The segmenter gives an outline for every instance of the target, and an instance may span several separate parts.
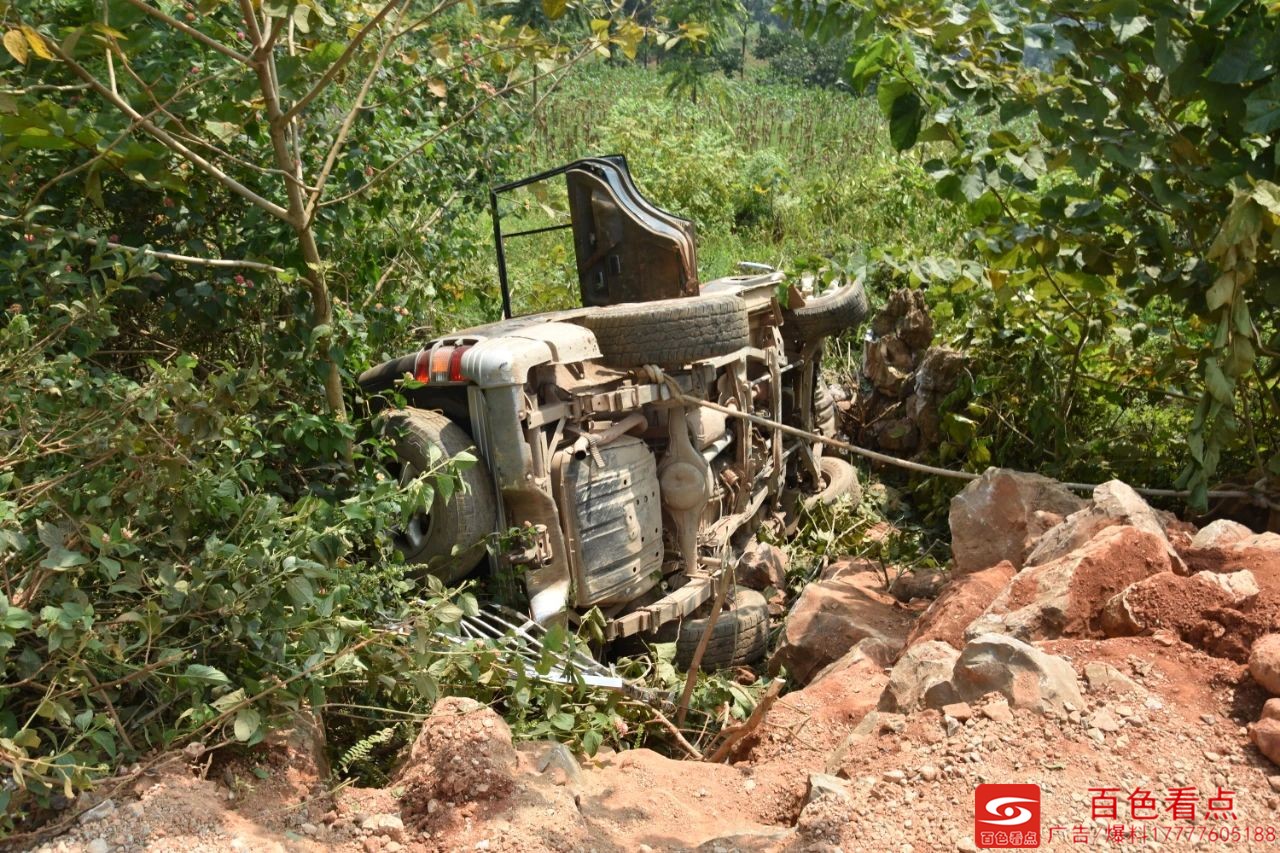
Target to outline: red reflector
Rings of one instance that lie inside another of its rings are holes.
[[[431,381],[440,382],[447,381],[449,372],[448,367],[453,348],[446,346],[438,346],[430,353],[430,371]]]
[[[424,351],[419,353],[415,361],[414,372],[414,379],[419,382],[426,383],[430,382],[430,376],[428,368],[428,354]]]
[[[469,346],[461,346],[454,349],[449,361],[448,374],[449,381],[454,382],[460,382],[464,381],[464,377],[462,373],[462,359],[464,355],[471,347]]]

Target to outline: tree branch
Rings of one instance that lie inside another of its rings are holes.
[[[289,221],[289,213],[285,208],[265,198],[227,174],[215,165],[188,147],[138,112],[122,97],[113,92],[86,69],[64,52],[60,46],[48,39],[44,39],[46,46],[94,91],[136,123],[151,136],[179,155],[204,171],[231,191],[281,220]]]
[[[326,71],[310,90],[291,107],[283,116],[283,121],[288,122],[300,114],[305,107],[321,93],[350,61],[365,39],[402,0],[390,0],[355,36],[341,55]]]
[[[247,65],[251,62],[249,57],[218,41],[200,31],[152,6],[142,0],[125,0],[131,5],[171,27],[185,33],[201,43],[222,54]]]

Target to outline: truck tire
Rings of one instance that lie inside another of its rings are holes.
[[[429,510],[412,519],[407,528],[394,534],[395,546],[408,564],[426,564],[426,570],[448,584],[459,580],[475,568],[485,554],[486,541],[496,522],[496,502],[491,475],[482,459],[457,473],[462,485],[446,500],[437,492]],[[395,439],[395,450],[401,465],[400,478],[403,483],[435,466],[441,458],[452,458],[475,447],[466,431],[439,412],[410,408],[389,413],[387,430]]]
[[[855,281],[835,288],[809,299],[804,306],[784,312],[784,328],[790,327],[793,334],[804,342],[812,342],[833,334],[845,331],[854,331],[864,323],[869,314],[869,304],[862,282]]]
[[[769,622],[767,603],[762,593],[743,587],[735,587],[733,600],[728,610],[719,613],[700,664],[701,670],[710,671],[755,663],[763,659],[767,650]],[[680,626],[676,642],[675,663],[679,668],[687,670],[708,623],[708,617],[685,620]]]
[[[821,491],[807,499],[805,505],[810,508],[821,505],[830,506],[846,496],[850,497],[853,504],[860,502],[862,495],[862,489],[858,479],[856,469],[846,460],[832,456],[824,456],[819,459],[819,467],[823,480],[823,486]]]
[[[606,365],[625,368],[654,364],[664,367],[678,367],[703,359],[727,354],[750,344],[747,308],[744,302],[735,295],[708,295],[604,307],[593,310],[573,320],[593,332]]]

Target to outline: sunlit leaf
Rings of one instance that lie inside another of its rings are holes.
[[[8,30],[3,37],[3,43],[6,50],[15,60],[21,64],[26,64],[28,60],[30,52],[27,41],[22,32],[18,30]]]

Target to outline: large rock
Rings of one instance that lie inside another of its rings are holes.
[[[1109,693],[1117,695],[1129,694],[1140,697],[1146,697],[1149,693],[1134,681],[1115,667],[1106,663],[1095,661],[1087,662],[1084,668],[1084,676],[1091,693]]]
[[[743,555],[736,568],[736,583],[755,590],[764,590],[770,587],[785,591],[788,562],[787,555],[780,548],[767,543],[756,541]]]
[[[393,782],[393,787],[402,787],[401,810],[405,819],[426,820],[431,800],[453,803],[484,801],[506,796],[512,790],[517,757],[508,725],[491,708],[471,699],[459,697],[444,697],[436,702]]]
[[[1251,530],[1242,524],[1228,519],[1219,519],[1212,522],[1194,534],[1191,540],[1190,547],[1197,550],[1204,550],[1214,548],[1227,548],[1238,542],[1249,538],[1253,535]]]
[[[1101,618],[1102,631],[1109,637],[1133,636],[1161,629],[1171,630],[1187,640],[1203,621],[1207,610],[1232,605],[1233,597],[1223,587],[1199,574],[1189,578],[1166,571],[1135,582],[1111,598],[1104,607]]]
[[[1192,547],[1184,552],[1189,569],[1195,571],[1231,572],[1247,569],[1253,573],[1263,591],[1271,590],[1280,596],[1280,534],[1269,533],[1241,535],[1235,527],[1222,527],[1215,537],[1201,537],[1205,533],[1221,522],[1214,522],[1192,540]]]
[[[1226,597],[1226,606],[1238,608],[1246,607],[1258,597],[1260,590],[1254,574],[1245,568],[1237,571],[1222,573],[1203,571],[1198,572],[1192,576],[1197,582],[1213,587]]]
[[[964,631],[1000,594],[1017,573],[1013,564],[1006,560],[990,568],[957,577],[945,586],[942,593],[917,620],[906,640],[907,647],[923,642],[935,640],[945,642],[958,650],[964,647]]]
[[[1280,765],[1280,699],[1273,698],[1266,702],[1262,711],[1260,719],[1248,726],[1248,734],[1250,739],[1267,758],[1275,764]]]
[[[1094,538],[1105,528],[1120,525],[1134,527],[1159,538],[1175,570],[1185,573],[1186,567],[1168,539],[1163,519],[1131,487],[1119,480],[1113,480],[1095,487],[1091,504],[1067,516],[1064,521],[1044,534],[1026,557],[1025,566],[1042,565],[1059,559],[1075,551]]]
[[[942,428],[944,401],[954,390],[967,365],[967,359],[964,354],[946,347],[938,346],[929,348],[925,353],[915,374],[915,393],[907,398],[905,405],[907,416],[916,424],[921,442],[925,447],[935,447],[944,439],[944,432]]]
[[[1002,635],[989,634],[978,637],[968,643],[955,663],[951,683],[956,693],[963,701],[973,702],[988,693],[995,692],[1004,696],[1012,707],[1025,709],[1040,713],[1062,714],[1070,710],[1083,708],[1083,702],[1074,670],[1069,663],[1061,658],[1045,653],[1022,641]]]
[[[1170,565],[1166,540],[1160,535],[1128,526],[1104,528],[1080,549],[1049,563],[1026,568],[1015,577],[965,632],[971,638],[984,633],[1003,633],[1025,640],[1047,639],[1065,636],[1098,636],[1102,634],[1101,616],[1103,608],[1111,598],[1134,582],[1158,573],[1169,573]]]
[[[869,637],[861,640],[842,656],[824,667],[811,677],[809,685],[811,687],[828,678],[839,674],[855,666],[882,670],[892,665],[901,650],[899,646],[890,644],[878,638]]]
[[[1280,695],[1280,634],[1268,634],[1255,641],[1249,655],[1249,673],[1255,681],[1274,696]]]
[[[954,694],[949,684],[953,670],[960,653],[950,645],[939,641],[927,641],[908,648],[894,665],[877,707],[883,712],[910,713],[924,706],[939,707],[954,700]]]
[[[929,569],[922,568],[903,571],[891,582],[888,592],[899,601],[907,604],[917,599],[930,600],[937,599],[950,578],[950,573],[941,569]]]
[[[1021,569],[1033,543],[1045,533],[1044,515],[1037,516],[1037,512],[1065,516],[1082,508],[1086,503],[1056,481],[1039,475],[990,467],[982,476],[968,484],[951,502],[949,514],[953,554],[956,570],[961,573],[982,570],[1006,560]]]
[[[912,616],[895,606],[894,600],[883,591],[879,577],[874,572],[863,572],[810,584],[803,591],[785,625],[781,643],[768,663],[770,672],[775,673],[783,666],[797,683],[806,684],[823,668],[839,659],[862,640],[872,638],[888,646],[896,653],[903,645],[911,626]]]

